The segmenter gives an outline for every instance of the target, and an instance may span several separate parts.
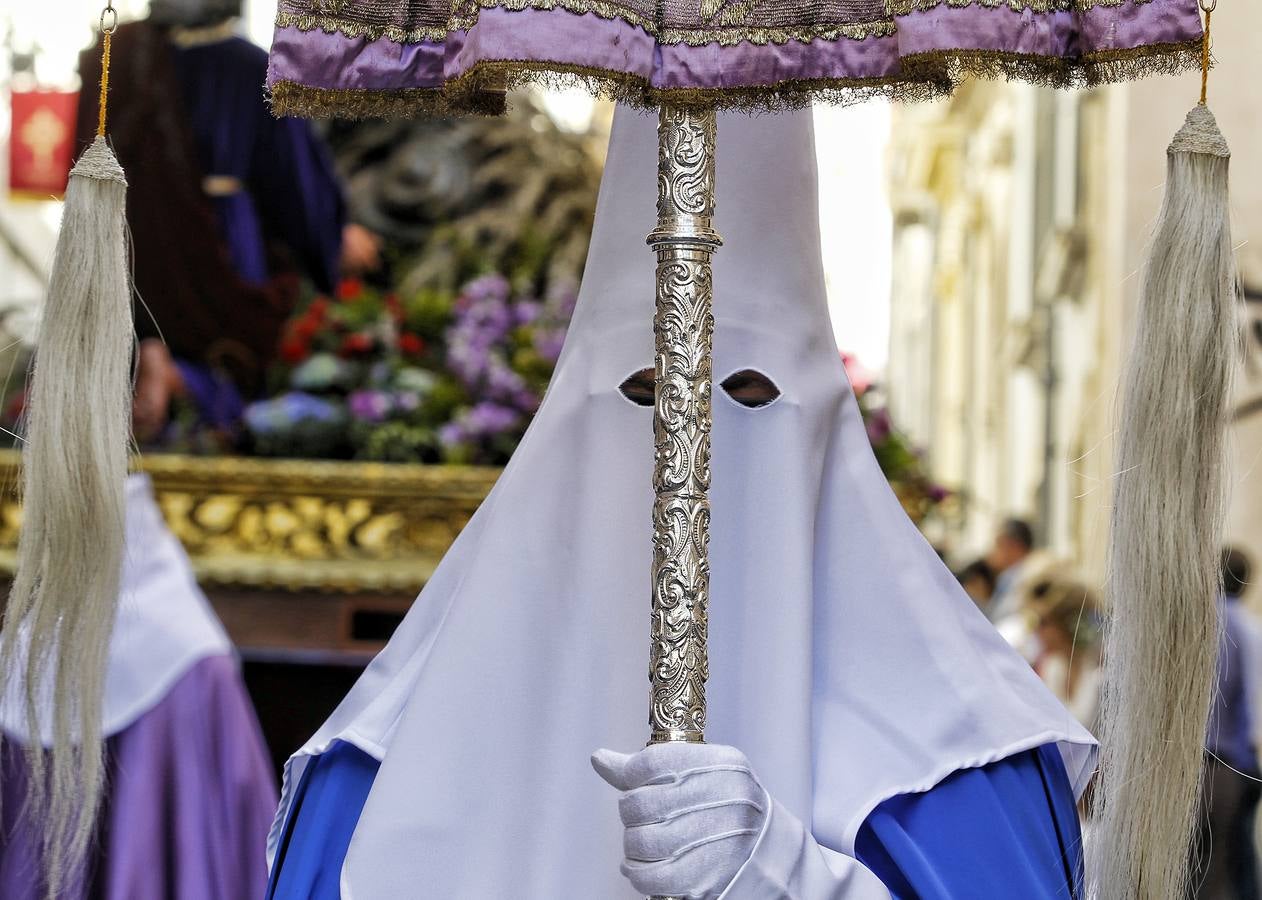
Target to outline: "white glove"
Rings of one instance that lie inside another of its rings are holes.
[[[623,793],[618,805],[624,830],[624,861],[620,869],[640,893],[697,900],[716,900],[749,857],[765,822],[770,798],[758,782],[745,756],[733,747],[709,744],[663,743],[629,755],[602,749],[592,755],[593,766],[605,781]]]
[[[655,745],[630,755],[600,749],[591,757],[595,769],[605,781],[623,793],[618,806],[624,827],[624,861],[620,869],[637,891],[643,894],[699,900],[890,900],[891,895],[878,878],[855,859],[819,845],[803,825],[764,790],[743,753],[727,745],[670,743]]]

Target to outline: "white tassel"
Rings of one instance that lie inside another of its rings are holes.
[[[0,657],[7,684],[21,680],[28,721],[31,806],[43,831],[48,896],[54,896],[81,863],[92,836],[102,790],[101,710],[108,651],[118,596],[124,532],[124,484],[128,469],[133,331],[124,209],[126,185],[123,171],[104,138],[98,137],[72,169],[31,378],[24,446],[24,518],[20,536],[17,571],[6,609]],[[51,760],[46,763],[39,737],[51,736]]]
[[[1239,352],[1239,301],[1229,226],[1228,178],[1229,150],[1207,106],[1196,106],[1169,148],[1166,192],[1143,276],[1135,342],[1124,380],[1124,404],[1119,432],[1108,582],[1111,611],[1105,646],[1106,672],[1102,711],[1101,767],[1095,791],[1095,841],[1089,852],[1092,895],[1100,900],[1169,900],[1186,896],[1207,726],[1219,646],[1220,551],[1225,504],[1225,441],[1231,384]]]

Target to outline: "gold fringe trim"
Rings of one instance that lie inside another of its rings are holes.
[[[944,5],[954,8],[963,8],[974,6],[993,9],[1005,6],[1016,12],[1030,11],[1036,14],[1049,14],[1059,12],[1084,11],[1098,7],[1118,7],[1130,2],[1140,6],[1152,0],[886,0],[886,13],[890,16],[905,16],[915,12],[929,11]]]
[[[315,118],[391,118],[499,113],[504,107],[503,89],[535,84],[557,88],[580,87],[592,94],[640,108],[656,108],[665,104],[735,110],[774,112],[804,107],[816,101],[842,106],[880,96],[897,101],[923,101],[948,95],[965,77],[1017,80],[1059,88],[1094,86],[1189,70],[1200,65],[1200,40],[1099,53],[1075,60],[990,51],[958,51],[929,53],[903,58],[898,76],[866,79],[795,79],[771,85],[736,88],[653,89],[640,77],[596,68],[510,60],[482,62],[440,90],[354,91],[314,88],[287,81],[274,85],[271,98],[275,113]]]
[[[445,91],[433,89],[405,89],[386,91],[352,90],[316,88],[289,81],[281,81],[271,88],[269,99],[274,115],[319,119],[324,118],[359,119],[392,119],[473,115],[500,115],[506,110],[505,93],[470,93],[456,101]]]
[[[952,90],[952,83],[935,73],[909,79],[905,76],[843,79],[792,79],[765,86],[656,89],[639,77],[595,68],[506,60],[482,62],[451,84],[456,97],[467,91],[479,91],[488,83],[518,88],[533,84],[557,89],[579,87],[594,95],[642,109],[657,109],[664,105],[769,112],[806,107],[817,101],[844,105],[882,96],[903,100],[928,100],[943,96]]]
[[[715,43],[726,46],[748,43],[761,46],[772,44],[781,45],[793,42],[808,43],[815,40],[834,42],[842,39],[860,41],[876,37],[887,37],[896,33],[896,23],[882,20],[872,22],[798,27],[754,27],[731,25],[723,28],[679,29],[664,29],[656,39],[663,45],[683,45],[697,47]]]
[[[1020,81],[1053,88],[1086,88],[1141,79],[1157,75],[1174,75],[1199,67],[1203,41],[1196,39],[1187,42],[1155,44],[1135,48],[1099,52],[1076,59],[1061,59],[1036,55],[980,50],[922,54],[903,57],[900,62],[903,73],[912,79],[923,73],[942,72],[944,65],[952,83],[958,83],[967,77],[989,80]]]
[[[896,32],[896,24],[886,18],[864,23],[821,24],[808,26],[754,27],[732,24],[716,27],[658,29],[655,21],[628,7],[609,0],[477,0],[474,12],[454,15],[444,26],[422,26],[408,29],[393,25],[376,25],[353,19],[319,13],[298,13],[279,11],[276,18],[276,27],[291,27],[303,31],[319,30],[332,34],[339,33],[351,38],[386,39],[403,44],[444,41],[450,32],[468,30],[476,26],[480,9],[502,9],[515,12],[528,10],[549,11],[559,9],[578,15],[591,13],[605,20],[620,20],[642,29],[661,44],[699,46],[715,43],[729,47],[744,42],[761,45],[820,40],[834,41],[842,39],[863,40],[873,37],[888,37]]]

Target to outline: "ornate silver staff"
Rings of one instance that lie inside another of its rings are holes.
[[[650,744],[672,741],[703,742],[706,717],[708,563],[713,311],[711,257],[722,240],[712,226],[715,198],[715,160],[716,118],[713,108],[700,110],[664,105],[659,114],[657,226],[647,239],[657,256],[654,327],[656,355],[654,425],[655,430],[651,639],[650,652]]]
[[[706,711],[709,506],[713,320],[711,256],[722,240],[711,224],[714,210],[716,117],[712,108],[698,110],[664,104],[659,115],[657,228],[646,239],[657,255],[654,328],[656,351],[654,429],[655,433],[652,589],[650,743],[703,741]]]

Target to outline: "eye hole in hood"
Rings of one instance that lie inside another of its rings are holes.
[[[745,369],[729,375],[720,385],[733,401],[748,408],[754,409],[768,406],[780,397],[781,392],[770,378],[757,370]]]
[[[781,392],[770,378],[757,370],[743,369],[730,375],[720,384],[733,401],[748,408],[754,409],[768,406],[780,397]],[[619,391],[629,401],[639,406],[652,407],[655,401],[654,386],[654,368],[644,368],[628,376],[619,387]]]
[[[655,401],[654,386],[654,369],[650,367],[638,371],[627,377],[618,388],[627,400],[639,406],[652,407]]]

